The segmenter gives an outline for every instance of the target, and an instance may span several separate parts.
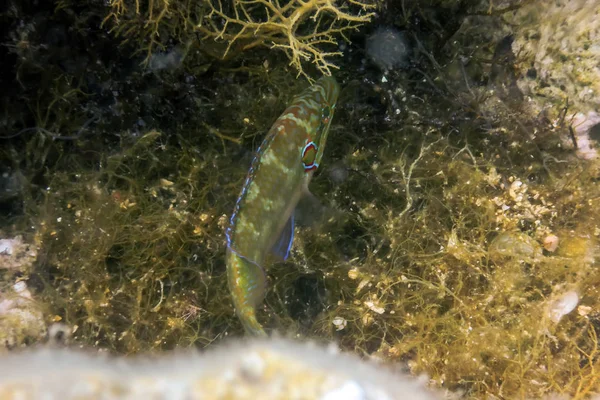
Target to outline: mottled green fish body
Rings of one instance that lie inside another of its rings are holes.
[[[238,316],[248,333],[265,336],[265,332],[255,315],[256,307],[263,301],[266,287],[265,263],[268,253],[273,252],[285,260],[293,239],[294,219],[294,210],[301,196],[308,191],[307,187],[321,160],[339,91],[338,83],[331,77],[323,77],[295,98],[292,103],[275,122],[257,152],[230,220],[230,225],[226,233],[228,244],[226,259],[229,286]]]

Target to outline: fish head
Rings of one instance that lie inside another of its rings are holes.
[[[301,154],[303,167],[306,173],[316,170],[320,164],[321,159],[323,155],[328,133],[335,109],[340,89],[338,84],[334,78],[324,76],[317,81],[309,90],[302,95],[304,101],[299,102],[309,109],[309,117],[308,122],[307,137]]]

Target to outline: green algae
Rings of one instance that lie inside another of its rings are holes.
[[[215,204],[221,200],[216,190],[209,192],[200,188],[217,187],[220,174],[210,175],[206,174],[217,164],[193,153],[193,148],[184,142],[177,144],[159,143],[161,135],[154,130],[143,136],[129,148],[104,160],[106,167],[98,172],[54,175],[46,194],[39,240],[48,252],[48,258],[36,275],[44,284],[40,296],[68,326],[77,326],[74,337],[125,353],[154,348],[166,348],[198,342],[209,342],[215,334],[211,334],[212,325],[223,324],[221,312],[207,305],[219,298],[216,294],[226,289],[219,277],[224,272],[220,253],[223,249],[221,229],[218,223],[222,211]],[[162,146],[175,148],[179,145],[189,149],[170,157],[169,150],[160,150]],[[155,153],[156,149],[162,153],[159,158]],[[170,181],[176,173],[178,180]]]

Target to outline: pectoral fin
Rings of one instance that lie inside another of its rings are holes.
[[[294,221],[294,213],[292,213],[289,218],[282,231],[279,237],[273,246],[271,251],[275,257],[278,261],[285,261],[289,257],[289,253],[293,242],[294,236],[294,230],[295,226]]]
[[[307,188],[305,188],[296,206],[295,211],[296,221],[299,226],[308,227],[313,227],[322,222],[326,214],[327,208],[323,206],[319,199],[312,194]]]

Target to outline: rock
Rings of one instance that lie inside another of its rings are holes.
[[[197,399],[317,399],[383,400],[400,399],[422,400],[442,398],[424,388],[424,380],[412,378],[383,366],[363,361],[357,357],[339,353],[326,348],[278,339],[273,340],[232,343],[202,354],[189,352],[142,358],[110,358],[103,354],[70,350],[44,349],[0,357],[0,398],[11,398],[18,395],[22,398],[41,398],[82,399],[105,398],[139,399],[146,398]]]
[[[10,349],[20,346],[25,345],[29,342],[38,341],[44,338],[46,334],[46,327],[43,314],[37,304],[33,299],[31,294],[24,281],[19,281],[12,286],[12,290],[0,294],[0,346]]]
[[[27,270],[37,258],[37,250],[34,246],[24,243],[21,236],[18,236],[12,239],[0,239],[0,268],[22,271]]]

